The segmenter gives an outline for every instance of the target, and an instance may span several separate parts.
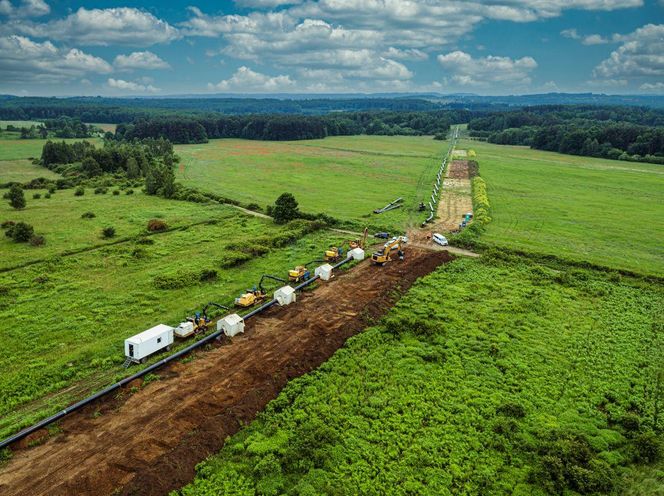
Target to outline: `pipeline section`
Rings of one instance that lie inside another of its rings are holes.
[[[188,354],[198,348],[218,338],[223,334],[223,329],[212,333],[198,341],[132,375],[127,377],[84,399],[33,425],[26,428],[11,436],[0,441],[0,450],[3,449],[37,431],[92,403],[102,397],[158,369],[163,366]],[[274,299],[247,313],[242,317],[244,321],[261,313],[276,304],[278,300]],[[298,292],[317,280],[320,276],[315,276],[293,288]],[[353,259],[348,257],[332,267],[336,269]]]
[[[428,217],[422,222],[421,226],[423,227],[428,223],[432,221],[435,214],[434,206],[438,203],[437,199],[441,191],[441,179],[458,139],[459,130],[458,125],[455,129],[451,144],[442,162],[436,177],[436,181],[433,186],[433,191],[431,197],[431,202],[429,202],[430,213]]]

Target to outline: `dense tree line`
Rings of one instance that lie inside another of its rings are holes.
[[[375,135],[431,135],[439,133],[447,133],[451,124],[462,122],[473,114],[463,110],[430,112],[369,112],[337,113],[321,116],[257,115],[239,116],[161,117],[150,119],[140,119],[131,124],[119,125],[115,134],[117,140],[129,140],[149,138],[165,138],[174,143],[202,143],[214,138],[239,138],[259,140],[295,140],[323,138],[329,136],[366,134]]]
[[[485,138],[491,143],[532,146],[532,148],[563,153],[625,160],[664,163],[664,111],[633,107],[600,108],[586,107],[536,107],[526,111],[495,113],[471,120],[468,126],[472,136]]]

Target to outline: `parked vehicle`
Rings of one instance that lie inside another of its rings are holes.
[[[446,237],[441,234],[437,233],[433,233],[432,238],[433,242],[438,244],[442,246],[448,246],[448,241]]]
[[[388,239],[389,237],[389,233],[385,232],[379,232],[375,234],[374,235],[375,238],[384,239]]]

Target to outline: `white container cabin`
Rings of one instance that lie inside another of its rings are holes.
[[[173,327],[162,324],[160,324],[152,328],[142,332],[125,340],[125,354],[128,360],[138,363],[143,363],[147,357],[159,351],[170,348],[174,340],[174,331]]]
[[[232,337],[240,333],[244,333],[244,329],[245,325],[243,318],[236,314],[231,314],[226,316],[222,319],[218,320],[217,325],[217,330],[219,331],[223,330],[224,334],[227,336]]]
[[[284,306],[296,302],[296,292],[292,287],[288,285],[278,289],[274,294],[274,298],[280,306]]]

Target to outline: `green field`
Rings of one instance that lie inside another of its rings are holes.
[[[475,149],[480,167],[480,174],[487,182],[492,218],[481,241],[486,244],[546,254],[649,274],[664,275],[664,166],[607,160],[539,151],[526,148],[462,141],[459,146]]]
[[[213,140],[206,144],[176,146],[176,152],[183,158],[177,176],[183,184],[219,194],[246,203],[256,203],[263,207],[272,203],[283,192],[293,192],[302,210],[309,213],[325,213],[343,221],[349,221],[361,226],[365,224],[400,229],[407,225],[418,225],[423,219],[417,208],[418,202],[426,200],[442,157],[447,150],[448,143],[434,140],[429,137],[352,136],[293,142],[272,142],[229,139]],[[405,207],[378,215],[371,213],[374,209],[382,207],[398,197],[403,197]]]
[[[464,259],[442,267],[416,284],[379,325],[354,338],[317,371],[292,382],[255,422],[227,441],[221,453],[200,465],[194,482],[180,492],[184,495],[243,494],[298,494],[377,495],[388,494],[473,495],[616,494],[661,495],[664,487],[664,465],[641,465],[645,441],[652,438],[652,429],[662,429],[661,403],[664,392],[664,336],[661,332],[664,294],[661,287],[647,287],[638,281],[562,266],[538,265],[519,258],[503,260],[486,256],[479,260]]]
[[[120,209],[115,202],[122,199],[108,195],[94,198],[97,212],[108,218],[123,210],[131,212],[122,228],[128,235],[143,232],[138,223],[158,213],[170,225],[184,225],[187,221],[211,219],[214,223],[150,236],[148,245],[139,238],[69,256],[56,256],[39,263],[0,274],[0,320],[21,324],[8,326],[3,336],[4,353],[0,361],[3,372],[0,378],[0,437],[41,416],[78,398],[74,394],[62,396],[37,407],[30,406],[28,416],[22,408],[25,404],[70,385],[91,380],[98,386],[112,382],[113,375],[123,370],[120,366],[124,359],[123,342],[125,338],[159,323],[175,325],[210,301],[231,304],[234,297],[258,282],[264,272],[284,277],[289,268],[319,255],[326,246],[340,242],[339,235],[322,232],[309,235],[290,245],[270,247],[269,243],[286,234],[299,232],[296,227],[277,227],[270,221],[244,215],[229,207],[199,205],[137,196],[133,206],[126,200]],[[71,225],[81,246],[89,236],[96,244],[97,226],[56,216],[51,229],[66,233]],[[267,247],[267,252],[233,268],[233,257],[242,256],[231,243]],[[206,282],[198,281],[205,270],[217,270],[216,279]],[[37,254],[41,249],[31,247]]]
[[[219,206],[205,206],[193,203],[171,201],[158,197],[146,195],[136,188],[133,195],[126,195],[124,190],[117,196],[111,195],[111,187],[106,195],[94,195],[92,189],[86,189],[85,196],[75,196],[73,189],[59,190],[52,194],[51,198],[44,198],[44,190],[25,190],[27,208],[18,211],[12,208],[7,201],[0,202],[0,222],[8,220],[26,222],[33,226],[36,234],[46,236],[46,244],[40,247],[34,247],[27,244],[17,244],[5,236],[0,236],[0,253],[12,256],[0,256],[0,269],[42,259],[62,252],[106,244],[117,239],[145,233],[148,220],[155,218],[164,220],[173,228],[213,219],[229,211]],[[108,225],[116,228],[116,238],[108,240],[101,238],[101,230]],[[97,217],[90,219],[81,219],[82,213],[91,212]],[[32,199],[33,192],[41,193],[41,199]]]
[[[0,120],[0,126],[2,129],[6,129],[8,125],[12,125],[18,128],[36,126],[44,123],[41,121],[34,121],[12,120]]]
[[[2,139],[0,142],[0,167],[2,167],[2,161],[10,160],[25,159],[40,158],[43,146],[48,140],[40,139]],[[98,138],[89,138],[84,140],[99,146],[103,142]],[[83,141],[82,139],[60,139],[54,138],[55,141],[64,141],[68,143]],[[2,175],[0,175],[0,180],[2,179]]]
[[[12,160],[0,160],[0,183],[15,182],[24,183],[36,178],[41,177],[48,179],[56,179],[61,176],[41,166],[33,164],[31,160],[25,159],[14,159]]]

